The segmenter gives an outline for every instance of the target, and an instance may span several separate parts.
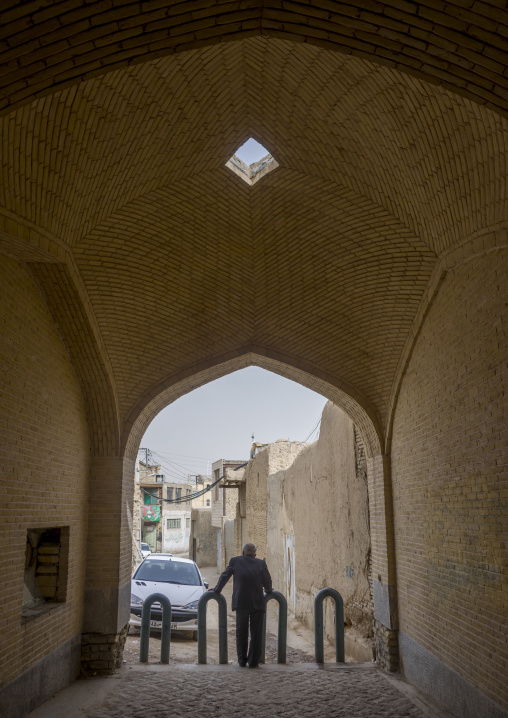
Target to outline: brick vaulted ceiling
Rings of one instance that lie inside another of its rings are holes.
[[[43,37],[32,48],[32,66],[23,55],[14,74],[18,79],[25,65],[33,69],[11,85],[12,110],[0,119],[2,166],[0,205],[5,216],[41,234],[68,253],[94,319],[106,373],[110,375],[121,424],[153,389],[168,378],[246,350],[282,357],[353,388],[382,428],[386,427],[388,406],[400,359],[434,267],[442,255],[482,230],[508,222],[506,182],[508,123],[503,116],[504,79],[480,105],[471,80],[465,97],[402,71],[330,48],[257,33],[240,41],[193,47],[167,45],[164,58],[156,41],[137,56],[140,61],[80,82],[54,70],[68,55],[63,38],[57,52],[42,59]],[[248,136],[256,137],[276,158],[280,166],[251,188],[223,165]],[[48,295],[64,283],[50,263],[42,266],[34,254],[32,266]],[[71,62],[81,78],[97,71],[95,64],[78,67],[88,56],[85,44]],[[77,7],[81,2],[41,3],[40,23],[50,23],[55,6]],[[131,4],[123,2],[125,13],[120,43],[127,43]],[[36,27],[34,19],[18,31],[29,44]],[[469,17],[462,3],[453,5],[461,24]],[[119,66],[112,53],[100,55],[107,68]],[[12,4],[12,23],[19,22],[20,3]],[[485,38],[502,14],[494,11]],[[53,67],[51,88],[42,67]],[[439,62],[425,70],[431,80]],[[44,95],[33,101],[29,88]],[[91,5],[113,7],[113,2],[98,2]],[[475,2],[476,13],[488,5]],[[202,2],[203,18],[210,3]],[[498,106],[491,99],[499,89]]]
[[[0,85],[0,108],[13,107],[34,95],[136,62],[144,62],[155,57],[210,44],[258,35],[281,37],[367,58],[444,86],[495,108],[506,111],[508,98],[507,54],[508,14],[504,0],[358,0],[351,2],[323,0],[122,0],[1,0],[0,62],[5,68]]]

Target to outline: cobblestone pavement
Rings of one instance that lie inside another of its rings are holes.
[[[222,669],[215,667],[190,667],[167,670],[152,670],[148,667],[143,670],[128,669],[100,706],[82,713],[87,718],[155,718],[187,718],[247,716],[251,718],[273,717],[286,718],[312,717],[321,718],[423,718],[428,716],[388,681],[377,668],[332,670],[266,667],[255,670],[233,667]]]
[[[310,664],[291,666],[267,665],[255,670],[240,668],[236,665],[218,666],[139,664],[135,666],[125,666],[113,676],[76,681],[31,713],[28,718],[222,718],[240,716],[247,718],[405,718],[454,718],[442,710],[429,698],[397,676],[384,673],[373,665],[363,664],[337,665],[327,664],[325,668]]]

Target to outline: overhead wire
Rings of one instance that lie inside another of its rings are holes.
[[[173,477],[178,479],[181,483],[186,483],[186,481],[182,481],[182,479],[186,479],[188,474],[183,472],[179,470],[175,470],[175,468],[167,465],[164,463],[159,461],[158,464],[164,471]]]
[[[178,468],[183,470],[181,475],[187,477],[190,473],[187,468],[173,461],[166,457],[177,455],[175,454],[156,452],[152,450],[150,454],[158,458],[161,466],[173,477],[180,478]],[[207,493],[221,481],[225,475],[224,475],[199,492],[195,492],[173,499],[165,499],[160,497],[156,497],[147,490],[142,487],[140,487],[145,494],[149,494],[151,497],[156,498],[158,502],[162,502],[170,504],[177,504],[186,503]],[[321,422],[321,415],[310,433],[302,443],[307,443],[311,437],[319,431]],[[174,468],[167,467],[166,461],[174,467],[178,467],[176,472]],[[201,475],[198,471],[195,475]]]
[[[159,461],[158,465],[173,478],[178,480],[178,481],[183,483],[182,481],[182,477],[186,477],[187,475],[179,471],[175,471],[175,469],[171,467],[170,467],[164,463]]]
[[[167,458],[166,458],[154,451],[152,451],[153,456],[158,457],[158,458],[167,462],[171,465],[176,467],[182,470],[187,474],[190,473],[188,469],[188,467],[185,467],[178,463]]]
[[[155,496],[148,490],[140,487],[144,493],[149,495],[153,498],[157,499],[158,502],[173,504],[177,504],[186,503],[205,494],[210,491],[223,479],[225,478],[225,473],[222,476],[199,492],[194,492],[178,498],[172,499],[165,499],[162,497]]]
[[[202,457],[190,455],[183,455],[176,453],[165,452],[159,451],[158,454],[164,456],[176,456],[185,458],[189,458],[201,460],[205,462],[210,463],[210,460],[205,457]]]
[[[316,424],[307,437],[304,441],[303,443],[307,443],[308,441],[312,436],[320,427],[321,419],[321,415]]]
[[[185,467],[164,457],[160,453],[151,450],[152,461],[164,468],[167,473],[176,478],[181,479],[182,477],[186,479],[190,472],[189,471],[188,467]]]

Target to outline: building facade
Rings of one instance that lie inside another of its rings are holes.
[[[170,553],[187,555],[188,551],[191,525],[191,509],[203,507],[210,501],[209,492],[198,496],[194,496],[210,486],[212,477],[200,475],[189,478],[189,482],[183,483],[171,481],[159,465],[149,465],[147,468],[143,462],[139,462],[135,492],[133,516],[133,565],[140,561],[139,543],[143,542],[148,544],[152,552]]]

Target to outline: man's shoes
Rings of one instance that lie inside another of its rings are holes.
[[[242,667],[246,667],[247,665],[247,661],[239,661],[239,666]]]
[[[255,664],[249,664],[249,668],[258,668],[259,666],[259,664],[257,663]]]

